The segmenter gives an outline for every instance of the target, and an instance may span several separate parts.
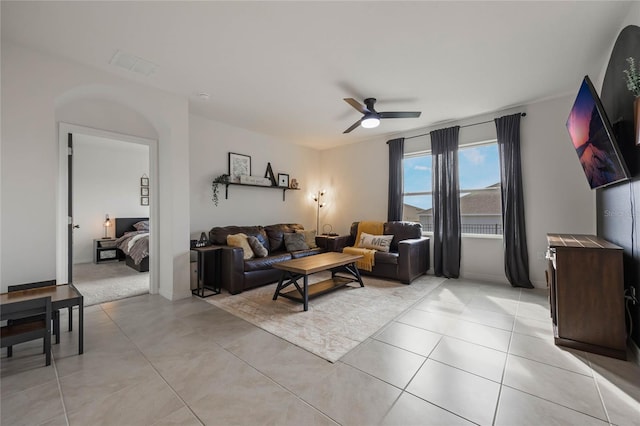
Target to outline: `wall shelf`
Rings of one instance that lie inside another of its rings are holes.
[[[249,187],[262,188],[271,189],[282,190],[282,197],[283,203],[285,200],[285,195],[287,190],[300,190],[300,188],[279,187],[277,186],[268,186],[249,184],[245,184],[232,182],[224,183],[225,187],[225,199],[228,199],[228,191],[230,185],[236,186]]]

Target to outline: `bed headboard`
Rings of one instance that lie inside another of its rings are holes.
[[[138,222],[146,220],[148,221],[150,219],[147,217],[140,218],[115,218],[115,237],[118,238],[126,232],[132,232],[137,230],[132,226]]]

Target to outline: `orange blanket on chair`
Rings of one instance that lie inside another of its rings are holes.
[[[364,257],[357,261],[356,265],[358,269],[365,270],[371,272],[374,265],[374,258],[376,250],[373,250],[364,248],[348,247],[344,247],[342,252],[355,255],[361,255]]]
[[[376,250],[373,250],[359,247],[361,234],[364,232],[373,235],[383,235],[383,222],[369,221],[363,221],[358,223],[358,229],[356,239],[354,243],[354,247],[345,247],[343,250],[344,253],[359,255],[363,255],[363,258],[356,262],[357,268],[371,272],[374,265]]]

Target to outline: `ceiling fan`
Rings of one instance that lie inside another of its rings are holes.
[[[422,112],[379,112],[375,111],[374,106],[376,99],[374,98],[368,98],[364,100],[364,106],[354,99],[352,98],[344,98],[344,100],[357,110],[363,114],[363,117],[343,132],[345,134],[350,132],[359,126],[366,128],[373,128],[379,126],[380,119],[393,118],[416,118],[420,116]]]

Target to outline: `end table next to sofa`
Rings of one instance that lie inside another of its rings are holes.
[[[323,234],[316,236],[316,243],[319,247],[324,249],[329,252],[342,252],[342,249],[348,245],[350,235],[339,236],[341,235],[333,235]]]
[[[197,252],[197,285],[195,289],[192,289],[192,294],[202,298],[208,297],[213,295],[220,294],[221,290],[220,281],[220,246],[207,246],[205,247],[194,247],[190,250]],[[210,294],[205,294],[205,290],[209,290]]]

